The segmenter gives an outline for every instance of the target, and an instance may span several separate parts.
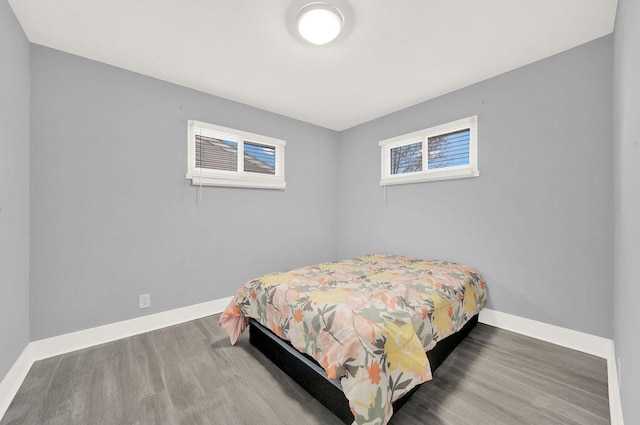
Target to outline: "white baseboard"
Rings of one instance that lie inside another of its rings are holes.
[[[597,356],[605,359],[609,357],[611,339],[604,338],[528,319],[517,316],[488,309],[483,309],[480,314],[479,321],[483,323],[548,342],[565,347]]]
[[[230,297],[167,311],[106,325],[36,341],[29,343],[0,384],[0,419],[2,418],[14,397],[32,365],[36,361],[85,348],[182,323],[222,312],[233,297]]]
[[[222,312],[232,298],[231,297],[203,303],[141,317],[36,341],[29,343],[23,352],[0,384],[0,418],[2,418],[27,374],[33,362],[54,356],[174,325]],[[609,399],[612,425],[623,425],[614,345],[612,340],[488,309],[483,309],[479,318],[480,322],[587,353],[607,359],[608,371]]]
[[[23,382],[33,363],[33,360],[30,354],[30,348],[28,343],[25,348],[2,381],[0,383],[0,418],[1,420]]]
[[[618,374],[614,342],[610,340],[609,351],[609,356],[607,357],[608,373],[608,390],[611,421],[611,425],[624,425],[624,424],[620,393],[620,383],[618,379]]]
[[[153,314],[115,323],[35,341],[30,343],[32,355],[38,360],[101,344],[170,326],[222,312],[233,297],[228,297],[203,303]]]
[[[619,392],[619,387],[615,353],[613,340],[536,321],[489,309],[485,309],[480,312],[479,322],[548,342],[603,358],[607,360],[609,398],[611,425],[623,425],[623,418]]]

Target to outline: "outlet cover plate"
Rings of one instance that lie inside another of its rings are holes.
[[[140,294],[139,297],[139,309],[149,308],[150,306],[150,294]]]

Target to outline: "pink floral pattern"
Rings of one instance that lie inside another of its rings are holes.
[[[486,305],[486,284],[479,272],[471,267],[445,261],[421,260],[401,256],[372,255],[266,275],[250,281],[241,288],[221,316],[220,323],[226,329],[234,343],[247,325],[248,318],[253,318],[282,338],[290,341],[295,348],[313,357],[325,370],[330,378],[339,378],[354,415],[354,424],[386,424],[392,415],[391,403],[417,385],[431,379],[430,366],[425,352],[433,348],[438,341],[457,331]]]

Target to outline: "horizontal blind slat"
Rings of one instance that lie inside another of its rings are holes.
[[[237,166],[238,150],[237,143],[209,137],[196,135],[196,167],[205,169],[231,171],[237,171]]]
[[[470,129],[457,131],[428,138],[428,169],[451,167],[470,164]]]
[[[390,172],[392,175],[409,173],[423,170],[422,169],[422,141],[410,144],[404,145],[393,148],[390,151]]]
[[[247,172],[275,175],[276,150],[274,146],[268,146],[244,141],[244,170]]]

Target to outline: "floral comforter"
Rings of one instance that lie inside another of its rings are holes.
[[[323,367],[330,378],[341,378],[343,389],[354,415],[354,424],[386,424],[392,415],[391,403],[417,385],[431,379],[430,366],[425,352],[434,347],[436,342],[457,331],[486,305],[486,283],[476,269],[446,261],[421,260],[399,256],[372,255],[266,275],[250,281],[241,288],[221,316],[220,324],[229,334],[234,344],[247,325],[248,318],[253,318],[282,338],[290,341],[295,348],[311,356]]]

